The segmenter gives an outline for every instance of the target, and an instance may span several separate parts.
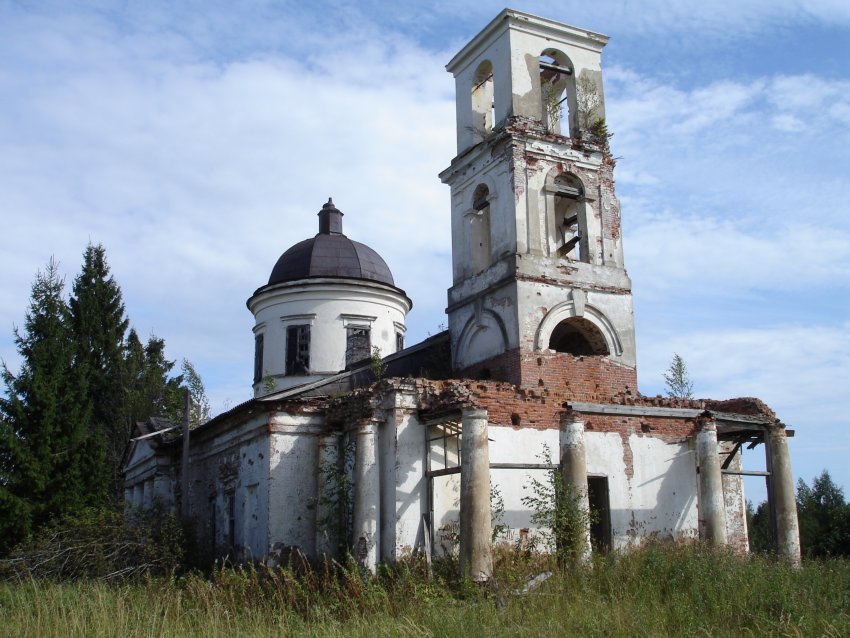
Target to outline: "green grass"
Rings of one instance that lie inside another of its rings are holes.
[[[299,577],[288,571],[261,572],[221,568],[209,577],[198,575],[109,584],[101,581],[58,582],[32,579],[0,584],[0,636],[268,636],[482,636],[845,636],[850,635],[850,560],[811,562],[796,570],[769,557],[740,558],[695,547],[650,546],[624,555],[599,557],[585,567],[555,571],[555,575],[529,595],[515,593],[527,577],[551,567],[544,559],[499,552],[496,585],[484,588],[452,579],[453,565],[442,566],[443,574],[427,580],[422,563],[411,562],[382,572],[379,578],[363,581],[354,570],[333,575],[315,571]]]

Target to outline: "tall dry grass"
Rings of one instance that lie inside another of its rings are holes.
[[[497,552],[496,582],[484,588],[453,578],[455,565],[441,564],[430,579],[422,562],[410,561],[381,571],[377,578],[364,578],[354,567],[289,570],[219,568],[209,575],[192,574],[176,578],[147,578],[113,584],[91,579],[68,582],[28,579],[0,584],[0,636],[284,636],[548,636],[850,636],[850,561],[811,562],[797,570],[766,556],[741,558],[699,547],[651,545],[626,554],[595,557],[588,565],[564,569],[543,558],[509,551]],[[528,594],[518,593],[528,577],[550,569],[554,575]]]

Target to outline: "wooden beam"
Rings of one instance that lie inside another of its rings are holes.
[[[739,441],[733,448],[722,465],[721,467],[721,471],[726,470],[729,466],[742,445],[742,441]]]

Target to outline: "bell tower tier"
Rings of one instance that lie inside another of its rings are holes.
[[[581,395],[603,396],[636,390],[636,363],[631,283],[624,267],[619,205],[614,191],[613,160],[608,146],[600,56],[608,37],[506,8],[446,65],[456,80],[457,135],[458,155],[439,177],[451,187],[453,279],[447,306],[454,369],[468,376],[501,379],[523,386],[567,385]]]

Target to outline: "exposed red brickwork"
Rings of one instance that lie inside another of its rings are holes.
[[[725,400],[705,400],[705,407],[709,409],[721,412],[728,412],[753,416],[763,416],[773,420],[777,419],[776,414],[764,402],[757,398],[749,397],[738,398]]]
[[[515,349],[464,369],[459,375],[465,378],[492,379],[506,381],[525,389],[533,388],[544,392],[547,397],[561,401],[576,400],[595,402],[611,401],[612,397],[619,395],[629,396],[637,393],[637,375],[635,369],[615,363],[605,357],[587,356],[581,357],[563,353],[543,353],[525,352]]]
[[[520,388],[505,382],[467,380],[438,381],[418,380],[419,409],[426,411],[435,411],[446,405],[467,406],[486,409],[490,423],[519,428],[558,428],[566,399],[545,390]],[[680,441],[696,433],[697,428],[696,419],[685,418],[584,414],[578,413],[579,418],[583,419],[586,431],[615,432],[625,435],[634,434],[657,437],[672,441]]]

